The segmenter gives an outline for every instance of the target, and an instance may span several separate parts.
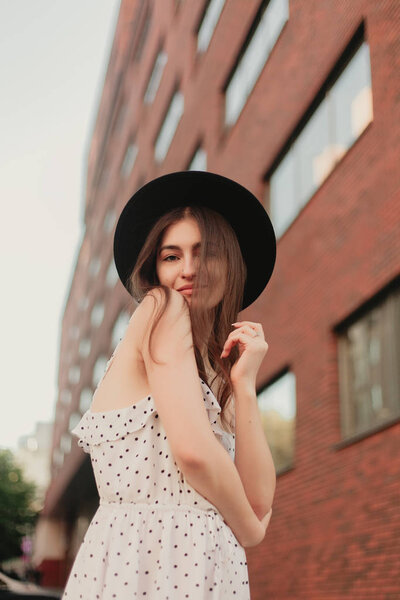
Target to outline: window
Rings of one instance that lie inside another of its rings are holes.
[[[91,312],[91,324],[96,327],[97,327],[102,323],[104,315],[105,310],[104,303],[100,301],[99,300],[94,306]]]
[[[107,233],[111,233],[112,230],[116,221],[116,214],[114,209],[110,208],[111,209],[108,209],[104,219],[103,226],[104,231]]]
[[[400,416],[400,286],[393,292],[388,293],[385,298],[341,332],[338,341],[339,378],[341,409],[342,436],[345,438],[368,430],[393,418]]]
[[[197,37],[197,48],[198,52],[205,52],[207,49],[216,26],[225,3],[225,0],[210,0],[208,3],[199,27]]]
[[[191,161],[187,170],[193,170],[206,171],[207,169],[207,155],[205,151],[200,147],[198,147]]]
[[[111,288],[113,288],[119,279],[119,276],[115,266],[114,259],[112,258],[108,267],[106,275],[106,285]]]
[[[28,437],[26,440],[26,449],[31,452],[36,452],[38,449],[39,448],[37,439],[36,438],[32,436],[33,437]]]
[[[80,377],[80,369],[79,365],[75,365],[71,367],[70,367],[68,371],[68,379],[69,383],[74,384],[75,384],[79,383]]]
[[[121,173],[124,178],[127,178],[130,174],[134,166],[138,151],[138,147],[132,142],[128,147],[125,154],[121,167]]]
[[[88,338],[82,338],[79,343],[79,345],[78,352],[80,356],[85,358],[89,356],[91,348],[91,340]]]
[[[63,405],[67,406],[71,403],[72,397],[72,393],[69,389],[65,389],[61,391],[60,396],[60,401]]]
[[[160,84],[164,68],[167,62],[167,55],[165,51],[161,51],[157,54],[149,80],[145,93],[144,98],[144,104],[150,104],[153,102]]]
[[[79,407],[81,414],[84,414],[89,408],[90,407],[93,395],[93,390],[89,387],[84,387],[81,392],[80,396]]]
[[[284,156],[270,176],[268,189],[269,195],[269,208],[276,233],[279,237],[288,227],[345,153],[372,120],[372,95],[368,45],[365,41],[359,48],[334,84],[325,91],[323,98]]]
[[[162,124],[155,144],[155,157],[156,161],[161,162],[164,160],[177,128],[179,122],[184,110],[184,99],[183,95],[180,91],[176,91],[173,96]]]
[[[53,452],[53,465],[56,467],[61,467],[64,461],[64,453],[59,448],[55,448]]]
[[[257,399],[264,431],[267,438],[273,459],[276,471],[281,472],[291,467],[294,461],[295,441],[296,413],[296,401],[295,378],[293,372],[286,372],[271,384],[266,387],[257,394]]]
[[[101,354],[97,359],[94,366],[92,378],[92,383],[94,388],[96,388],[105,372],[109,358],[105,355]]]
[[[63,433],[61,436],[60,443],[60,447],[61,451],[65,454],[69,453],[71,449],[71,442],[72,444],[71,435],[68,433]]]
[[[267,4],[264,0],[250,30],[252,33],[245,44],[238,62],[233,73],[230,77],[225,93],[225,125],[232,126],[236,121],[254,87],[254,86],[283,27],[289,17],[289,0],[270,0]]]
[[[101,261],[100,257],[97,257],[97,256],[92,258],[89,264],[89,269],[88,267],[89,275],[93,278],[97,276],[100,270],[101,266]]]
[[[87,309],[89,305],[89,298],[86,294],[86,296],[82,296],[79,300],[78,304],[79,310],[83,310],[82,311]]]
[[[73,412],[70,416],[69,421],[69,428],[68,426],[69,431],[73,429],[74,429],[81,419],[81,414],[77,412]]]

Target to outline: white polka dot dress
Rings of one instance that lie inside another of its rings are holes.
[[[131,600],[136,599],[145,600],[233,600],[250,600],[246,553],[218,510],[189,484],[175,462],[152,396],[147,396],[134,405],[121,409],[99,412],[87,411],[71,433],[79,437],[78,444],[90,455],[100,499],[99,506],[92,519],[76,557],[61,600]],[[235,436],[223,430],[220,424],[220,407],[213,393],[204,381],[200,379],[205,404],[213,431],[234,461]]]

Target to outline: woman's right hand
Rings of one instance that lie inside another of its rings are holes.
[[[267,514],[260,520],[257,518],[258,523],[255,528],[250,537],[240,544],[245,548],[248,548],[256,546],[262,542],[265,536],[266,530],[269,524],[270,519],[272,515],[272,507]]]

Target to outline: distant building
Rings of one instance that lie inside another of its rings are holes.
[[[138,187],[156,176],[175,170],[204,169],[234,178],[252,190],[270,213],[278,238],[276,268],[266,292],[241,317],[262,323],[269,349],[257,379],[260,413],[278,472],[272,519],[263,543],[247,552],[252,600],[388,597],[400,592],[398,575],[400,387],[400,134],[399,106],[400,14],[398,0],[302,2],[298,0],[256,0],[164,1],[123,0],[89,151],[84,218],[86,228],[64,314],[60,351],[59,388],[51,458],[51,478],[40,523],[43,531],[42,568],[48,581],[62,585],[99,500],[89,460],[69,434],[90,405],[93,391],[117,342],[121,339],[134,306],[115,273],[112,244],[115,222],[123,206]]]
[[[21,436],[18,441],[17,448],[13,453],[16,460],[23,470],[24,476],[27,480],[33,481],[37,487],[37,494],[36,501],[38,511],[43,507],[45,495],[47,489],[50,481],[50,452],[52,447],[53,423],[39,422],[35,426],[35,430],[32,434]]]

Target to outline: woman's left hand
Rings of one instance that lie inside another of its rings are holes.
[[[221,354],[221,358],[227,357],[235,344],[239,345],[239,358],[234,364],[231,369],[230,376],[232,384],[236,384],[240,382],[255,386],[257,373],[264,357],[268,349],[268,345],[264,337],[263,329],[261,324],[248,321],[242,321],[232,324],[237,328],[229,334],[225,343]]]

